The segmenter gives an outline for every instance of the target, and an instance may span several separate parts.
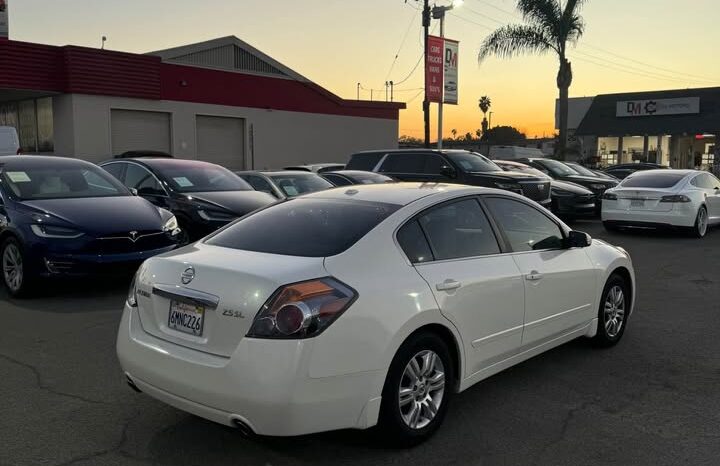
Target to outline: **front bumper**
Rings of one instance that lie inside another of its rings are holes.
[[[34,251],[34,265],[40,276],[84,276],[96,274],[124,274],[134,271],[146,259],[175,249],[177,245],[173,244],[160,248],[151,250],[120,254],[75,254],[47,251]]]
[[[278,436],[291,436],[347,428],[368,428],[376,423],[380,404],[380,395],[376,393],[378,382],[385,375],[376,371],[324,378],[310,378],[308,369],[313,349],[313,340],[269,340],[238,337],[239,344],[230,358],[222,357],[187,348],[152,336],[142,329],[137,309],[126,306],[122,318],[117,339],[117,355],[125,374],[142,392],[177,408],[225,425],[234,425],[236,420],[246,425],[256,434]]]
[[[589,217],[594,216],[597,212],[597,205],[594,197],[570,196],[555,196],[553,199],[553,210],[556,215],[578,217]]]

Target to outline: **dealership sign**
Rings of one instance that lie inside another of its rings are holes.
[[[697,96],[687,98],[665,99],[650,100],[624,101],[617,102],[616,117],[654,116],[671,115],[694,114],[700,113],[700,100]]]
[[[444,42],[444,77],[443,81],[444,85],[444,89],[443,102],[450,104],[458,104],[458,54],[459,42],[447,39]]]
[[[458,52],[459,42],[434,36],[428,37],[427,57],[426,80],[426,99],[430,102],[443,102],[451,104],[457,104],[458,100]]]
[[[9,34],[9,19],[8,6],[9,0],[0,0],[0,38],[8,38]]]

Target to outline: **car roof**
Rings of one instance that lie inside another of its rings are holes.
[[[33,156],[25,155],[16,155],[14,156],[4,156],[0,157],[0,165],[9,164],[22,163],[31,166],[41,166],[47,164],[48,162],[53,163],[59,166],[79,166],[96,166],[93,163],[80,159],[70,157],[54,156],[32,155]]]
[[[647,170],[637,171],[631,174],[633,178],[649,176],[664,176],[681,175],[688,176],[686,175],[705,173],[707,173],[699,170],[687,169],[657,169],[653,170]]]
[[[384,174],[370,171],[362,170],[336,170],[332,171],[320,173],[320,175],[333,174],[352,176],[363,175],[380,176],[388,178],[392,178]]]
[[[149,167],[178,167],[196,165],[208,165],[217,166],[217,164],[200,160],[190,159],[184,159],[161,157],[156,158],[154,157],[142,157],[138,158],[131,158],[113,159],[102,163],[103,165],[108,163],[117,162],[127,162],[129,161],[145,165]]]
[[[492,193],[508,193],[494,189],[462,185],[437,183],[385,183],[383,184],[374,184],[347,186],[306,194],[301,197],[306,198],[344,200],[350,199],[362,201],[394,204],[404,206],[430,195],[451,192],[471,195],[485,192]]]
[[[314,172],[302,170],[278,170],[276,171],[266,171],[258,172],[264,175],[269,177],[293,175],[298,176],[319,176],[319,174]]]
[[[512,166],[527,168],[532,168],[527,165],[527,164],[515,161],[505,160],[495,160],[493,159],[492,161],[497,164],[500,165],[504,164]]]

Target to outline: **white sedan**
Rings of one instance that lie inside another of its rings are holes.
[[[679,227],[684,228],[701,238],[705,236],[709,226],[720,224],[720,180],[708,172],[693,170],[666,170],[637,171],[623,180],[619,186],[604,192],[602,206],[602,219],[606,229],[611,230],[622,228],[648,228]]]
[[[244,434],[290,436],[344,428],[366,429],[378,424],[398,444],[414,444],[430,436],[443,420],[451,395],[520,362],[578,337],[589,337],[602,346],[613,346],[623,337],[636,295],[632,262],[626,251],[572,230],[533,201],[506,191],[456,185],[402,183],[331,189],[276,204],[245,217],[193,245],[146,261],[138,272],[129,293],[117,339],[117,354],[130,386],[172,406],[225,425],[236,426]]]

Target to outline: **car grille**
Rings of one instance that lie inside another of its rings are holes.
[[[96,239],[93,249],[96,254],[120,254],[147,251],[161,248],[172,245],[173,243],[166,233],[155,231],[147,231],[143,232],[137,232],[135,236],[127,232],[110,235]]]
[[[537,202],[541,202],[546,201],[550,199],[550,182],[521,182],[522,189],[525,196]]]

